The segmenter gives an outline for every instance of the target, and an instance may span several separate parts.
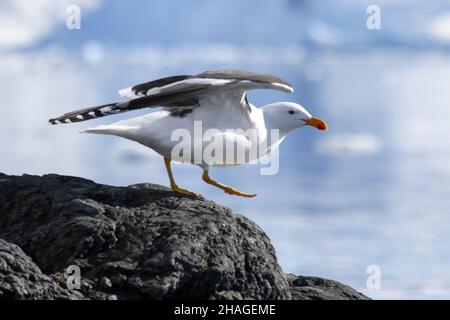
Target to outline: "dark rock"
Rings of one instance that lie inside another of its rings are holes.
[[[368,300],[369,298],[348,286],[342,284],[336,281],[315,277],[311,277],[297,276],[292,274],[288,274],[287,277],[290,287],[292,299],[297,300]]]
[[[39,268],[31,260],[19,247],[0,238],[0,299],[84,299],[83,295],[76,291],[71,291],[63,288],[57,280],[43,274]]]
[[[202,298],[207,299],[290,299],[290,293],[287,281],[276,260],[275,251],[265,233],[254,223],[248,219],[212,202],[203,199],[182,196],[160,186],[145,184],[126,187],[115,187],[97,184],[84,179],[54,175],[48,175],[41,177],[25,175],[21,177],[0,175],[0,237],[18,245],[46,274],[64,273],[69,265],[78,265],[81,269],[82,278],[93,288],[81,290],[86,297],[95,298],[100,294],[114,295],[121,299],[135,298],[140,299]]]
[[[57,175],[35,176],[8,176],[0,173],[0,238],[7,240],[0,242],[0,298],[11,299],[194,299],[291,299],[291,293],[294,299],[366,298],[350,288],[328,280],[305,282],[308,278],[288,276],[290,284],[277,262],[275,252],[267,236],[257,225],[248,219],[212,202],[199,198],[183,196],[157,185],[143,184],[126,187],[116,187],[98,184],[84,179]],[[68,290],[65,282],[67,269],[72,264],[81,268],[81,289]]]

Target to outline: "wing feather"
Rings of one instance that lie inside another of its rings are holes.
[[[78,122],[109,115],[149,107],[160,107],[173,108],[198,106],[201,98],[209,95],[211,96],[217,94],[226,100],[227,105],[232,105],[250,112],[249,104],[246,98],[246,91],[256,89],[273,89],[288,92],[293,92],[293,86],[285,80],[272,75],[255,73],[237,70],[220,70],[218,71],[208,71],[195,75],[181,75],[163,78],[136,85],[119,91],[121,96],[129,99],[128,101],[77,110],[49,120],[53,124]]]

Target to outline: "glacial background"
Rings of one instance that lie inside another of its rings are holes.
[[[281,145],[279,173],[271,176],[260,175],[260,167],[252,165],[211,171],[213,178],[259,196],[253,200],[231,197],[201,181],[199,168],[187,165],[175,165],[175,175],[179,184],[251,218],[261,226],[271,238],[281,265],[286,272],[331,278],[352,286],[373,298],[394,299],[448,299],[450,287],[450,105],[450,1],[386,0],[273,1],[249,0],[138,1],[62,0],[0,0],[0,171],[9,174],[38,174],[55,173],[85,177],[101,183],[120,185],[148,182],[168,185],[162,159],[152,151],[132,142],[113,137],[77,134],[81,129],[138,115],[146,111],[123,114],[74,125],[50,126],[47,119],[77,108],[116,101],[118,89],[164,76],[199,72],[210,69],[237,68],[274,74],[289,80],[297,90],[292,95],[276,92],[251,92],[249,97],[256,106],[281,100],[298,102],[329,123],[330,130],[325,133],[309,128],[299,130],[287,138]],[[71,3],[81,7],[81,30],[66,29],[67,8]],[[381,30],[368,30],[366,8],[373,3],[381,8]],[[366,287],[367,268],[372,265],[380,266],[381,290],[371,290]]]

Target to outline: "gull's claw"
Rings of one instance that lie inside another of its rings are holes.
[[[170,182],[170,186],[171,190],[180,194],[188,195],[189,196],[202,197],[202,195],[197,193],[192,192],[188,190],[178,187],[174,179],[170,163],[172,161],[168,158],[164,157],[164,162],[166,167]]]
[[[183,189],[177,186],[172,186],[171,189],[173,191],[182,194],[192,196],[198,197],[202,197],[202,195],[198,193],[195,193],[185,189]]]
[[[234,188],[230,187],[228,187],[224,188],[224,190],[227,194],[239,196],[252,198],[256,196],[258,194],[247,194],[240,191]]]
[[[217,187],[221,189],[226,193],[231,195],[235,195],[245,197],[252,198],[256,196],[256,194],[247,194],[240,191],[234,188],[220,183],[210,178],[208,170],[204,170],[202,177],[203,181],[207,183]]]

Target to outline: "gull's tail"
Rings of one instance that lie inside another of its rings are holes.
[[[116,128],[114,128],[109,125],[102,125],[96,127],[85,129],[78,132],[81,133],[86,133],[101,134],[105,134],[110,135],[108,134],[113,134],[115,135],[119,130]]]
[[[114,125],[103,125],[92,128],[85,129],[80,131],[79,133],[86,134],[84,133],[95,134],[112,135],[134,140],[134,136],[135,128],[130,127],[130,128],[118,126],[113,124]]]
[[[127,103],[127,102],[123,103],[113,103],[92,107],[74,111],[65,114],[59,117],[49,120],[50,123],[54,125],[59,124],[78,122],[84,121],[109,115],[118,113],[123,112],[128,110],[123,109],[123,105]]]
[[[134,126],[128,122],[130,120],[124,120],[111,124],[105,125],[101,125],[96,127],[84,129],[79,132],[82,133],[103,134],[108,135],[114,135],[130,139],[132,139],[138,127]]]

